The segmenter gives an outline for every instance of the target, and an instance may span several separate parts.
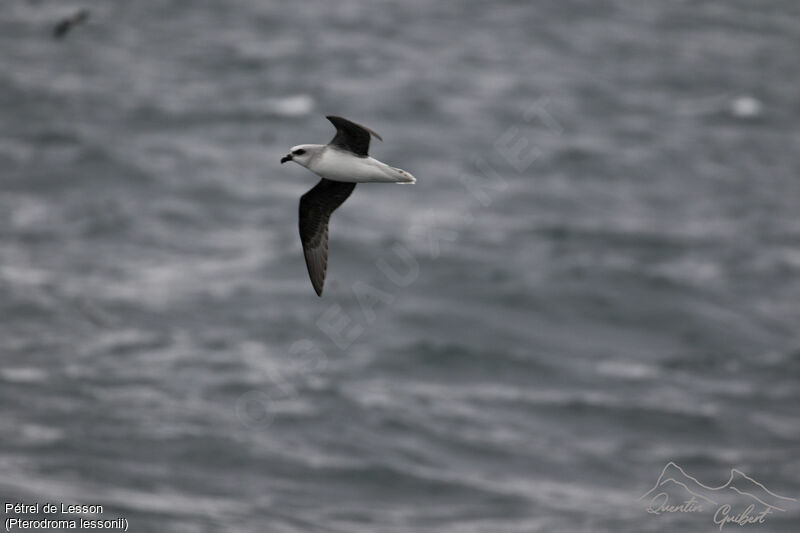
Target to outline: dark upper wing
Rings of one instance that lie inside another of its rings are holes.
[[[89,17],[90,13],[88,9],[83,9],[69,17],[64,19],[55,26],[53,32],[55,38],[62,38],[76,25],[87,21]]]
[[[329,180],[322,178],[318,184],[301,197],[299,205],[299,230],[309,275],[317,295],[321,296],[326,275],[328,250],[328,223],[331,215],[351,194],[356,184]]]
[[[381,140],[383,139],[377,133],[370,129],[341,117],[335,116],[327,116],[326,118],[338,129],[336,134],[329,144],[353,153],[358,156],[367,157],[370,141],[370,134]]]

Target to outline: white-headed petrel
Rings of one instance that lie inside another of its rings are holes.
[[[53,32],[54,37],[58,39],[64,38],[69,31],[74,27],[78,25],[86,22],[89,18],[90,13],[88,9],[82,9],[71,16],[62,20],[54,27]]]
[[[294,146],[289,153],[281,159],[281,163],[293,161],[307,168],[322,178],[319,183],[301,197],[299,205],[299,230],[309,276],[317,295],[321,296],[326,275],[328,250],[328,225],[331,214],[348,198],[357,183],[366,182],[402,183],[406,184],[415,183],[415,178],[408,172],[388,165],[369,156],[368,152],[371,135],[381,140],[380,136],[370,129],[338,116],[326,116],[336,128],[336,134],[328,145],[306,144]]]

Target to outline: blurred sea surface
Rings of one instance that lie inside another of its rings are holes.
[[[241,0],[82,2],[3,0],[0,17],[0,501],[105,504],[104,518],[127,517],[132,532],[506,532],[711,530],[710,513],[649,515],[637,498],[651,487],[667,462],[674,461],[707,485],[721,485],[735,466],[777,493],[800,499],[800,128],[800,4],[793,2],[452,1],[308,2]],[[308,279],[297,232],[297,201],[318,179],[307,171],[278,161],[293,144],[327,142],[334,134],[325,114],[339,114],[373,127],[386,141],[372,143],[371,154],[418,177],[413,188],[364,183],[332,218],[328,281],[323,299],[317,298]],[[58,42],[51,34],[54,22],[82,7],[91,8],[91,19]],[[797,531],[800,504],[769,517],[765,531]]]

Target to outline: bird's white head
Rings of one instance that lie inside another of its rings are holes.
[[[281,163],[284,163],[288,161],[293,161],[307,168],[312,159],[319,151],[324,146],[320,145],[307,145],[298,145],[291,148],[290,152],[281,159]]]

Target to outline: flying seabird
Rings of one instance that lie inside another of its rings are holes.
[[[81,10],[69,17],[62,20],[54,27],[53,32],[54,37],[58,39],[65,37],[68,32],[75,26],[87,21],[90,13],[88,9],[81,9]]]
[[[336,129],[336,134],[328,145],[306,144],[294,146],[288,154],[281,159],[281,163],[293,161],[305,167],[322,178],[319,183],[301,197],[299,205],[299,230],[309,276],[317,295],[321,297],[326,274],[328,250],[328,223],[331,215],[351,194],[357,183],[366,182],[402,183],[406,184],[415,183],[415,177],[404,170],[390,166],[369,156],[368,152],[371,136],[383,140],[377,133],[368,128],[338,116],[326,116]]]

